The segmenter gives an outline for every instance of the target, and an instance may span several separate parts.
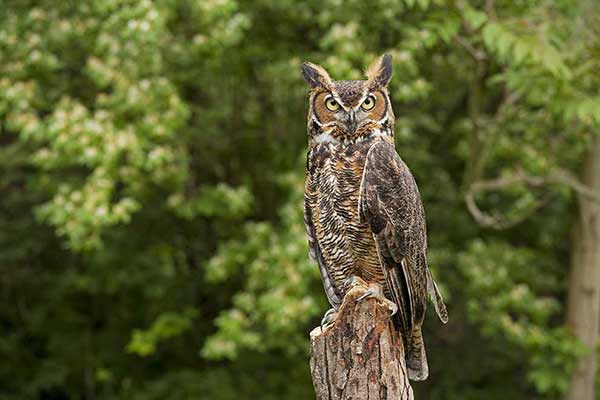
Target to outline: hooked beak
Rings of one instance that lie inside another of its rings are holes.
[[[354,111],[350,111],[347,118],[344,122],[344,124],[348,131],[354,134],[357,128],[357,123],[356,116]]]

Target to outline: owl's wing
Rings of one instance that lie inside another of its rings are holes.
[[[426,256],[427,242],[425,216],[419,192],[415,181],[407,166],[400,158],[391,144],[382,141],[371,146],[366,158],[361,184],[359,203],[359,213],[361,221],[369,223],[373,232],[388,289],[401,311],[400,319],[406,332],[423,321],[428,293],[434,303],[438,315],[443,322],[447,322],[447,313],[440,294],[428,270]]]

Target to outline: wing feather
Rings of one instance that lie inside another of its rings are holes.
[[[404,332],[409,332],[415,327],[421,326],[424,316],[427,298],[431,295],[441,320],[447,320],[447,314],[439,293],[428,270],[426,257],[427,243],[425,216],[419,192],[415,181],[407,166],[400,158],[391,144],[381,141],[371,146],[366,158],[361,184],[359,203],[359,213],[361,221],[369,223],[373,232],[389,291],[405,317],[401,317]]]

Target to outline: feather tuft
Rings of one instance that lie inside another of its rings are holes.
[[[302,63],[302,75],[306,81],[313,89],[319,87],[328,88],[332,82],[330,77],[327,71],[322,67],[316,64],[307,61]]]
[[[390,54],[385,54],[374,61],[367,69],[365,73],[369,81],[372,85],[381,86],[387,86],[392,76],[392,58]]]

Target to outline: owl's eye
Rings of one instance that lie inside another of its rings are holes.
[[[340,106],[332,97],[328,97],[325,101],[326,108],[331,111],[337,111],[340,107]]]
[[[363,109],[367,111],[373,109],[376,101],[374,96],[370,95],[364,100],[361,106]]]

